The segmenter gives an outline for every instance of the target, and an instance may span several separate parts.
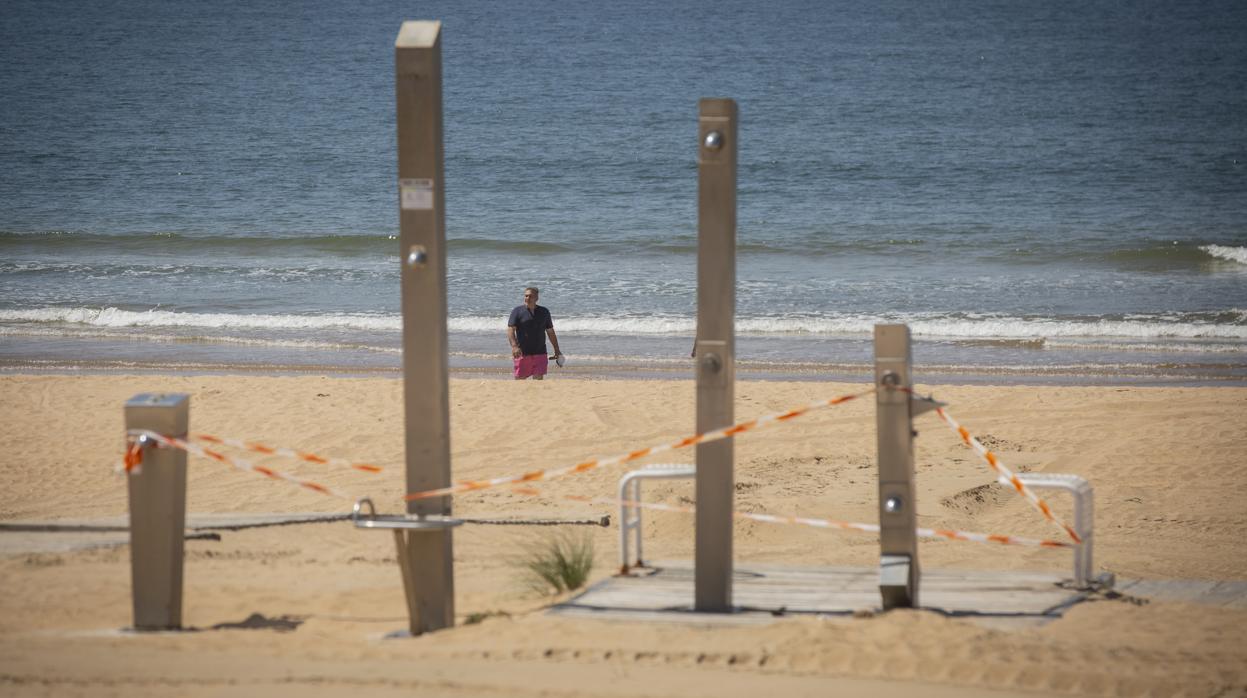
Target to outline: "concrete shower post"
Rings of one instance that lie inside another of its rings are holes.
[[[875,325],[874,335],[878,465],[879,469],[880,573],[880,589],[883,608],[917,607],[920,575],[917,545],[911,393],[906,390],[912,388],[910,329],[905,325]]]
[[[129,509],[133,620],[134,630],[147,631],[181,629],[182,610],[186,500],[187,454],[181,449],[159,448],[152,444],[143,449],[141,465],[127,477]],[[185,440],[188,432],[189,396],[185,394],[139,394],[124,403],[126,431],[144,430]]]
[[[446,247],[445,235],[441,23],[436,21],[407,21],[402,24],[395,46],[395,64],[403,350],[406,480],[407,493],[449,486],[451,482],[448,386]],[[413,636],[454,625],[453,535],[450,528],[411,529],[395,531],[398,554],[409,609],[410,629]],[[451,515],[450,497],[408,501],[409,516]]]
[[[699,106],[698,257],[697,334],[695,348],[697,414],[696,431],[702,434],[734,423],[734,348],[737,142],[737,104],[731,99],[701,99]],[[727,612],[732,610],[734,459],[732,438],[696,445],[695,597],[694,609],[705,612]]]

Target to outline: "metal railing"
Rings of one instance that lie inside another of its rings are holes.
[[[1093,577],[1094,511],[1094,492],[1092,486],[1081,476],[1065,474],[1024,473],[1018,475],[1025,485],[1037,490],[1051,490],[1068,492],[1073,497],[1074,511],[1074,527],[1082,542],[1073,547],[1073,583],[1076,588],[1087,588],[1094,584],[1106,581]],[[641,481],[649,479],[690,479],[696,476],[695,466],[680,464],[655,464],[624,474],[619,484],[620,516],[620,574],[627,574],[633,567],[644,567],[643,552],[642,507],[629,505],[642,502]],[[631,550],[635,550],[635,563],[631,558]]]
[[[694,478],[696,474],[695,466],[684,464],[653,464],[639,470],[628,472],[621,478],[619,486],[620,514],[620,574],[626,574],[633,567],[644,567],[642,552],[642,507],[629,506],[629,502],[641,502],[641,481],[648,479],[671,479]],[[636,564],[630,564],[630,550],[629,533],[634,532],[635,540]]]
[[[1083,477],[1068,474],[1020,473],[1016,476],[1028,487],[1038,490],[1058,490],[1070,493],[1074,503],[1074,528],[1082,542],[1074,546],[1073,577],[1075,587],[1084,588],[1091,586],[1093,571],[1094,511],[1094,495],[1092,486]]]

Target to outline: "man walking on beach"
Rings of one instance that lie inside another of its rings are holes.
[[[555,352],[556,361],[562,357],[549,310],[543,306],[537,305],[539,294],[538,287],[526,287],[523,296],[524,304],[513,308],[508,321],[508,337],[512,352],[514,367],[514,378],[519,381],[531,376],[536,380],[542,380],[547,371],[548,362],[545,338],[547,334]]]

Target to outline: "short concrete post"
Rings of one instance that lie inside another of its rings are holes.
[[[182,606],[186,488],[186,452],[179,449],[144,447],[140,468],[127,477],[128,487],[132,586],[133,624],[135,631],[180,629],[182,622]],[[185,439],[188,430],[189,396],[184,394],[140,394],[126,402],[124,408],[126,430],[144,430]]]
[[[734,348],[737,141],[737,105],[732,99],[701,99],[699,107],[698,276],[698,315],[696,353],[697,406],[696,431],[702,433],[732,425],[734,418]],[[732,610],[734,458],[733,440],[727,439],[696,445],[695,600],[696,611],[723,612]]]
[[[914,482],[913,436],[910,393],[896,388],[911,388],[911,347],[909,329],[904,325],[876,325],[874,330],[879,480],[879,510],[881,557],[880,566],[880,588],[883,608],[917,607],[920,575],[916,530],[916,502]]]
[[[451,484],[448,390],[446,251],[444,204],[442,80],[440,35],[441,23],[434,21],[404,21],[396,41],[396,88],[404,388],[405,419],[406,491],[418,492]],[[395,532],[413,636],[454,625],[453,537],[450,528],[416,528]],[[407,513],[419,516],[451,514],[450,497],[409,501]]]

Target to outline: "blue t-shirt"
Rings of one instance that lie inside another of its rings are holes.
[[[526,305],[519,305],[512,310],[508,322],[508,326],[516,328],[517,342],[523,355],[533,355],[546,354],[545,330],[553,328],[552,318],[548,309],[537,304],[531,312]]]

